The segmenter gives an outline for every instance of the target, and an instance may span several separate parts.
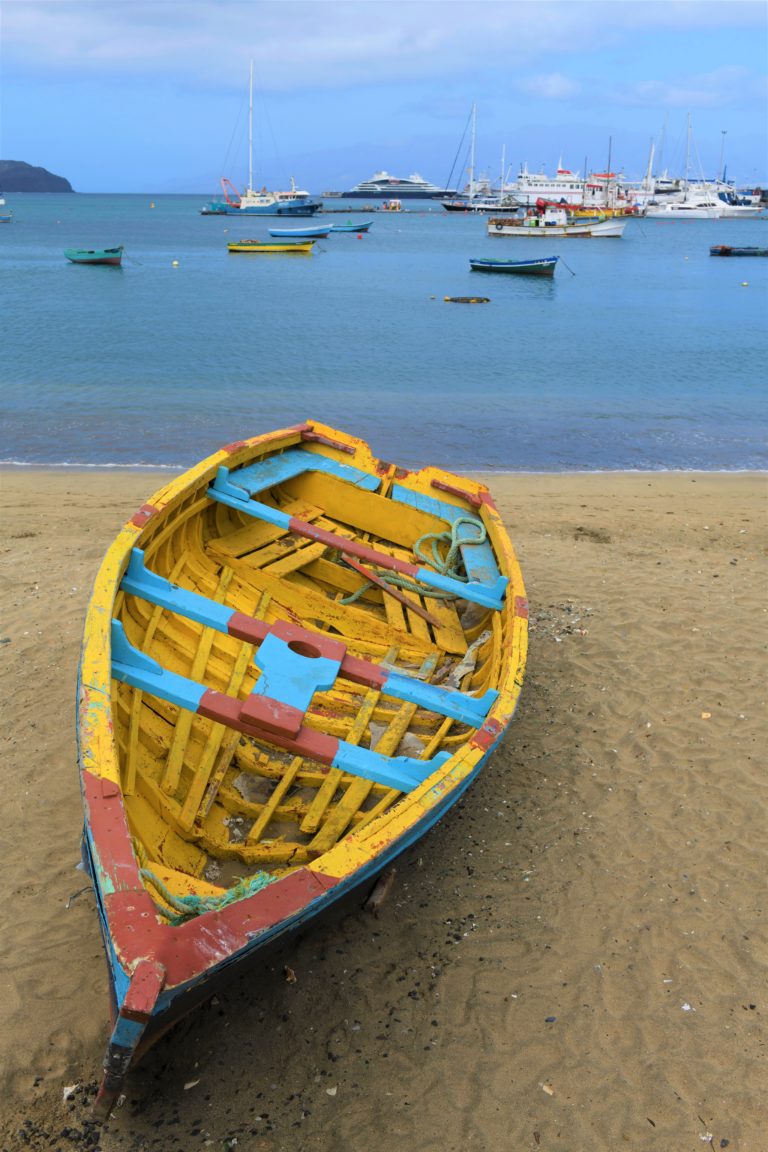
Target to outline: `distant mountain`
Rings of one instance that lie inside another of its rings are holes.
[[[53,174],[41,167],[36,167],[24,162],[9,160],[0,160],[0,189],[4,192],[10,193],[21,192],[46,192],[57,193],[74,191],[69,181],[62,177]]]

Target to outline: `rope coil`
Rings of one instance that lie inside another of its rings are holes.
[[[488,536],[486,526],[475,517],[461,516],[451,523],[450,531],[423,534],[416,542],[413,549],[414,555],[425,564],[435,569],[439,574],[464,583],[469,583],[469,577],[459,572],[458,560],[462,546],[476,546],[486,543]],[[442,600],[455,599],[454,593],[428,587],[388,570],[372,569],[378,579],[392,586],[416,593],[422,597]],[[342,605],[352,604],[370,588],[375,586],[372,581],[366,581],[354,592],[338,601]],[[479,532],[476,538],[459,537],[459,530],[462,525],[468,525]],[[431,554],[422,550],[429,540],[431,544]],[[444,558],[440,553],[440,545],[448,545]]]

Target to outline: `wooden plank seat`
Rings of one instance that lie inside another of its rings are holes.
[[[320,542],[342,553],[350,554],[363,561],[408,577],[423,584],[454,596],[498,611],[502,609],[508,580],[497,572],[497,578],[492,585],[471,580],[466,583],[459,580],[389,555],[356,540],[352,540],[289,515],[279,509],[251,499],[248,492],[237,482],[242,470],[231,471],[222,465],[218,470],[214,483],[207,491],[210,498],[255,518],[277,526],[288,532]]]
[[[238,731],[340,770],[409,793],[450,757],[449,752],[439,752],[427,761],[405,756],[385,757],[374,751],[358,747],[302,724],[301,703],[318,688],[330,686],[342,662],[329,656],[306,657],[290,649],[288,643],[273,635],[269,663],[273,665],[272,675],[262,676],[245,702],[163,668],[156,660],[135,648],[128,640],[121,622],[113,619],[111,632],[112,676],[117,680]],[[266,696],[258,688],[275,682],[283,699]],[[324,644],[336,646],[334,641],[326,640]]]
[[[121,590],[221,633],[259,646],[255,661],[262,673],[254,692],[267,696],[267,685],[276,682],[283,694],[272,692],[274,698],[301,710],[301,720],[315,689],[294,699],[297,689],[284,689],[278,669],[289,661],[295,678],[314,668],[319,671],[321,660],[326,657],[338,662],[338,666],[327,684],[316,683],[318,688],[334,686],[337,675],[354,683],[378,689],[384,694],[475,727],[480,727],[498,696],[496,689],[489,689],[481,696],[473,697],[456,690],[437,686],[349,654],[344,643],[284,621],[271,624],[237,611],[220,602],[182,588],[146,568],[142,551],[134,548],[120,586]],[[305,670],[295,661],[296,656],[308,666]],[[300,721],[293,725],[293,735],[299,729]],[[268,727],[263,717],[261,725]]]

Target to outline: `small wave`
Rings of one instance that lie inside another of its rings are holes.
[[[93,463],[65,461],[46,462],[36,461],[25,461],[9,459],[0,459],[0,468],[27,468],[39,470],[69,469],[76,470],[91,470],[95,471],[110,470],[161,471],[180,472],[185,470],[190,466],[181,464],[163,464],[142,462],[126,463],[111,462]]]

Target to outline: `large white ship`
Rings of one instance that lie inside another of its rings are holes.
[[[406,178],[399,178],[381,170],[369,179],[358,184],[350,190],[343,193],[344,198],[413,199],[426,199],[439,198],[456,193],[454,189],[441,188],[423,179],[417,172]]]

